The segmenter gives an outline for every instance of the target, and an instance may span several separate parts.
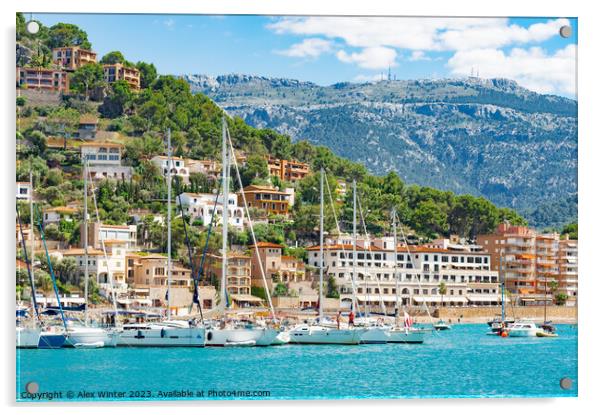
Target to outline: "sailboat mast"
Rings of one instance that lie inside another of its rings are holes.
[[[30,170],[29,174],[30,186],[30,226],[31,232],[30,236],[31,252],[31,269],[32,275],[34,272],[35,250],[35,243],[34,220],[34,203],[33,205],[34,194],[33,169],[31,161],[30,164]]]
[[[320,234],[319,239],[320,249],[320,253],[319,257],[320,261],[319,274],[319,313],[318,317],[320,322],[322,320],[323,312],[323,306],[322,302],[323,296],[323,283],[324,261],[324,196],[324,170],[325,169],[321,168],[320,175]]]
[[[503,262],[504,250],[500,250],[500,274],[499,272],[501,283],[501,303],[502,301],[501,308],[501,316],[502,324],[504,323],[505,319],[505,303],[504,299],[505,291],[505,274],[503,271]]]
[[[225,117],[222,117],[222,191],[223,195],[222,204],[222,277],[221,281],[222,295],[221,309],[225,309],[227,300],[227,286],[226,288],[228,261],[227,253],[228,241],[228,214],[227,203],[229,196],[229,177],[228,173],[229,167],[229,153],[227,147],[227,143],[226,122]]]
[[[89,275],[88,252],[88,209],[87,204],[88,194],[87,159],[84,157],[83,164],[84,186],[83,209],[84,207],[83,222],[83,235],[84,257],[84,300],[85,298],[84,307],[84,320],[86,327],[89,322],[88,305]]]
[[[167,233],[167,303],[167,318],[171,318],[171,294],[170,290],[171,286],[171,270],[172,266],[171,255],[171,196],[172,190],[171,175],[172,163],[171,132],[168,128],[167,137],[168,170],[167,179],[167,219],[168,224]]]
[[[357,238],[357,224],[356,187],[356,181],[354,178],[353,183],[353,240],[352,253],[353,257],[352,280],[352,287],[353,285],[352,293],[353,297],[352,304],[353,310],[357,312],[356,284],[356,278],[357,256],[356,252]]]
[[[397,261],[398,263],[397,254],[397,247],[398,245],[397,234],[396,211],[394,208],[392,211],[393,230],[394,244],[394,271],[396,299],[395,304],[395,313],[396,327],[399,323],[398,321],[399,317],[399,281],[397,269]]]

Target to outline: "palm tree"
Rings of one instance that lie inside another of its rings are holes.
[[[443,307],[443,297],[447,292],[447,288],[445,282],[441,281],[438,287],[438,292],[441,296],[441,304]]]

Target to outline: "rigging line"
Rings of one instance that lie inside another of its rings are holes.
[[[370,242],[370,238],[368,234],[367,229],[360,198],[358,196],[358,206],[363,229],[368,242]],[[380,281],[378,277],[376,277],[377,286],[379,291],[379,298],[381,305],[381,309],[384,315],[387,316],[386,309],[382,295],[382,290],[380,285]],[[364,244],[365,250],[366,255],[367,255],[365,242]],[[367,265],[367,260],[363,263]]]
[[[194,268],[192,250],[190,240],[188,234],[184,212],[181,199],[181,192],[178,196],[178,200],[184,229],[185,238],[188,250],[190,264],[191,270],[191,276],[193,276],[193,286],[194,291],[193,298],[193,303],[195,299],[196,299],[200,314],[201,318],[201,322],[203,322],[203,318],[202,309],[200,302],[198,290],[198,285],[196,279],[194,279]]]
[[[248,208],[245,194],[243,191],[243,187],[239,169],[228,127],[226,125],[226,131],[230,149],[233,157],[236,174],[240,187],[240,194],[242,195],[245,212],[249,221],[249,225],[255,249],[255,254],[257,255],[259,266],[263,281],[268,301],[272,315],[272,319],[276,322],[276,316],[271,297],[263,265],[259,251],[251,217]],[[227,205],[227,200],[223,202]]]
[[[61,302],[56,280],[50,257],[46,243],[45,237],[41,221],[38,221],[38,225],[40,233],[40,237],[43,243],[49,270],[53,284],[53,288],[57,299],[58,307],[60,311],[63,324],[65,331],[65,335],[69,334],[68,333],[67,325],[65,316]],[[37,213],[38,213],[37,206],[36,207],[36,217],[38,216]]]
[[[116,296],[112,272],[110,271],[109,261],[104,239],[99,239],[101,243],[104,258],[106,263],[107,275],[109,281],[110,287],[110,292],[112,299],[113,305],[115,312],[115,328],[118,324],[117,313],[117,305]],[[89,167],[89,160],[85,160],[88,178],[91,186],[92,196],[95,210],[96,218],[96,222],[99,227],[99,233],[101,224],[99,212],[95,193],[96,191]]]
[[[219,186],[218,188],[215,199],[211,217],[210,223],[208,227],[206,240],[201,259],[197,275],[197,283],[200,282],[204,272],[204,265],[206,260],[206,256],[208,249],[209,242],[212,230],[217,207],[217,204],[220,193]]]
[[[27,248],[25,243],[25,239],[23,231],[23,226],[20,215],[18,204],[16,210],[20,233],[21,239],[21,243],[24,254],[28,274],[32,291],[32,301],[35,314],[37,319],[41,322],[41,318],[39,314],[38,306],[36,296],[35,281],[27,251]],[[33,218],[30,218],[30,222],[33,224]],[[31,225],[31,232],[35,231]],[[33,257],[31,262],[33,264]]]
[[[325,180],[327,192],[329,197],[330,203],[333,213],[338,234],[341,235],[341,232],[338,219],[335,208],[333,199],[328,181],[329,180]],[[353,310],[357,310],[359,309],[357,297],[357,293],[356,282],[353,273],[346,273],[350,276],[353,298],[354,296],[354,304],[352,304]],[[344,244],[341,244],[344,257],[348,260],[346,250]]]
[[[399,229],[409,258],[412,265],[412,270],[417,270],[416,265],[413,258],[409,248],[409,245],[407,241],[403,227],[400,220],[400,225]],[[423,304],[432,325],[434,325],[433,319],[430,313],[430,311],[426,302],[426,296],[423,295],[424,299],[423,300]],[[422,288],[420,280],[421,280],[420,275],[420,270],[418,270],[417,279],[419,291],[422,292]],[[439,335],[438,330],[434,330],[437,335]],[[411,301],[411,296],[410,299]]]

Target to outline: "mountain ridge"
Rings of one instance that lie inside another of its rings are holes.
[[[272,128],[297,140],[306,139],[311,142],[328,146],[337,154],[362,163],[373,173],[382,174],[394,169],[407,182],[486,197],[497,204],[517,209],[527,215],[553,200],[573,200],[576,193],[577,143],[577,102],[568,98],[532,92],[507,79],[483,79],[479,78],[423,80],[388,80],[359,83],[342,82],[327,86],[321,86],[311,82],[251,75],[231,74],[213,77],[204,75],[184,75],[192,90],[204,93],[230,113],[238,116],[256,128]],[[538,212],[537,218],[549,217]],[[551,225],[537,222],[538,227]]]

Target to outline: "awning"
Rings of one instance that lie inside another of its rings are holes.
[[[247,302],[262,303],[264,300],[261,298],[252,295],[244,294],[231,294],[230,296],[232,300],[240,302]]]
[[[440,302],[448,303],[452,302],[457,303],[465,303],[469,301],[464,296],[460,296],[444,295],[442,300],[440,295],[438,296],[416,296],[412,297],[415,302],[420,303],[426,302],[429,303],[433,302],[442,303]]]
[[[467,298],[469,302],[500,302],[501,300],[501,295],[495,294],[469,294],[468,293]],[[505,295],[504,300],[505,302],[509,301],[508,297],[506,296]]]

